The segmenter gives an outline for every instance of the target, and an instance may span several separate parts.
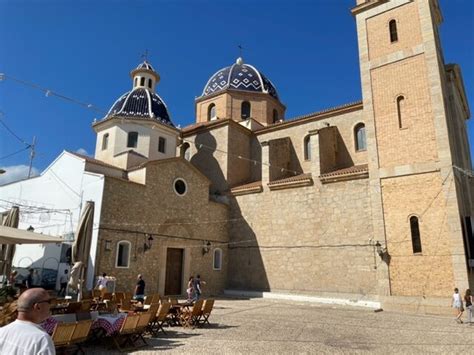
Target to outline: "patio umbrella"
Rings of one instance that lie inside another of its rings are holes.
[[[87,274],[87,268],[89,257],[92,238],[94,207],[94,201],[87,201],[82,213],[75,235],[75,241],[72,248],[72,261],[74,265],[71,271],[71,278],[68,285],[79,291],[78,296],[79,301],[82,297],[82,290],[84,281]]]
[[[1,245],[1,249],[0,260],[2,262],[1,269],[1,274],[6,276],[7,278],[11,271],[12,262],[15,251],[15,244],[6,243]],[[3,226],[8,227],[14,228],[18,228],[19,222],[19,206],[13,206],[7,215],[3,223]]]

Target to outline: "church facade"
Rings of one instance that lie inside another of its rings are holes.
[[[276,86],[260,71],[240,58],[233,64],[217,71],[206,83],[202,95],[195,100],[196,123],[180,130],[173,125],[164,102],[155,92],[160,76],[146,60],[131,72],[133,88],[116,101],[106,116],[93,124],[97,137],[95,158],[82,157],[104,177],[96,250],[92,257],[95,274],[104,272],[117,276],[117,288],[130,288],[137,274],[142,273],[147,281],[147,292],[166,294],[184,294],[187,276],[199,274],[207,281],[205,292],[212,294],[226,292],[245,295],[266,294],[312,297],[380,305],[386,309],[437,312],[445,308],[453,288],[474,288],[474,240],[472,227],[474,212],[474,186],[466,127],[470,114],[459,66],[444,63],[438,30],[443,18],[437,0],[357,0],[352,12],[357,28],[363,100],[287,120]]]

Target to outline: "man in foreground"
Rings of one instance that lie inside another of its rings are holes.
[[[50,311],[50,297],[46,290],[39,288],[33,288],[27,290],[21,294],[18,300],[18,315],[17,320],[0,329],[0,355],[27,355],[31,354],[40,355],[55,355],[56,353],[53,341],[49,335],[43,330],[39,324],[49,317]]]

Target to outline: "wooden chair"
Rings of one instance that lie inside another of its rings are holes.
[[[189,311],[183,310],[180,315],[180,322],[183,327],[193,327],[198,324],[199,318],[201,317],[203,304],[203,299],[200,299],[195,302],[193,306],[192,310]]]
[[[129,299],[128,300],[122,299],[122,301],[120,307],[120,311],[124,312],[127,311],[131,311],[132,309],[132,307],[131,303]]]
[[[160,330],[166,335],[166,333],[164,329],[163,328],[163,324],[167,322],[168,322],[168,318],[169,312],[171,305],[171,303],[167,302],[163,302],[159,307],[157,311],[155,311],[155,317],[151,320],[150,325],[148,330],[149,330],[152,335],[153,336],[157,336]],[[149,309],[151,309],[151,313],[153,312],[152,308]]]
[[[82,354],[86,354],[85,353],[80,344],[87,340],[92,324],[92,320],[88,319],[90,320],[85,320],[77,322],[73,332],[72,337],[68,345],[73,345],[77,346],[77,352],[79,352],[79,350]]]
[[[58,323],[55,328],[52,335],[52,339],[54,344],[56,348],[59,348],[68,346],[72,338],[74,331],[76,327],[76,323]]]
[[[201,315],[198,320],[200,325],[204,325],[206,323],[210,325],[209,320],[208,320],[213,308],[214,303],[214,299],[208,299],[204,301],[204,304],[202,310]]]
[[[65,311],[65,313],[74,313],[78,312],[81,308],[82,306],[82,302],[70,302],[67,307]]]
[[[95,289],[93,290],[92,291],[92,295],[94,299],[99,299],[101,296],[101,294],[99,290]]]
[[[125,293],[123,292],[115,292],[113,296],[113,300],[119,304],[120,304],[125,297]]]
[[[82,302],[81,300],[81,305],[79,311],[87,312],[90,311],[92,304],[91,300],[83,300]]]
[[[132,338],[135,332],[139,319],[139,315],[128,315],[125,319],[119,331],[112,336],[112,339],[118,350],[120,351],[124,350],[121,348],[128,343],[132,343],[130,344],[133,345]],[[119,343],[120,339],[124,339],[124,342],[121,344]]]
[[[152,312],[144,312],[140,314],[139,315],[139,319],[136,326],[134,334],[132,338],[133,345],[135,345],[135,343],[138,339],[142,340],[145,346],[148,345],[148,344],[143,336],[147,329],[150,322],[152,316]]]

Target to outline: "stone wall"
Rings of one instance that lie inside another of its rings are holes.
[[[350,294],[355,297],[362,297],[376,294],[375,283],[375,267],[378,260],[369,241],[372,237],[367,180],[355,180],[324,185],[317,183],[312,186],[250,194],[236,197],[232,200],[231,211],[234,221],[230,226],[231,245],[229,249],[229,279],[228,287],[234,289],[323,294]]]
[[[390,277],[393,295],[414,296],[426,295],[431,297],[449,295],[454,287],[453,272],[451,256],[452,245],[447,237],[446,207],[446,200],[442,192],[443,186],[443,181],[439,173],[430,173],[426,174],[401,177],[382,180],[382,193],[388,251],[391,257],[390,266]],[[419,220],[419,225],[422,253],[413,254],[412,241],[409,218],[416,215]],[[455,189],[451,181],[446,181],[451,183],[451,189]]]
[[[216,294],[222,292],[226,281],[228,252],[226,247],[228,210],[227,206],[209,201],[208,180],[185,160],[178,158],[149,163],[147,167],[146,186],[115,178],[105,178],[104,199],[99,230],[99,249],[96,264],[98,273],[104,272],[117,278],[117,290],[132,291],[138,273],[142,273],[147,284],[146,293],[158,292],[163,295],[165,283],[166,252],[167,248],[184,248],[184,258],[182,288],[184,294],[187,277],[200,273],[207,284],[204,290],[205,294]],[[121,240],[129,241],[131,245],[130,267],[126,268],[116,268],[117,244]],[[188,186],[185,196],[179,196],[174,192],[173,183],[177,177],[183,178]],[[213,270],[213,252],[215,248],[221,248],[223,253],[223,266],[221,270]],[[152,235],[154,240],[151,249],[145,251],[143,247],[147,240],[146,234]],[[202,248],[205,241],[211,241],[211,251],[203,255]],[[111,250],[105,250],[105,241],[110,241]]]

